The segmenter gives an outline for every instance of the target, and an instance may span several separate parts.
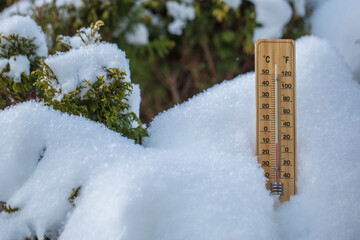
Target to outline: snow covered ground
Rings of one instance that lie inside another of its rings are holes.
[[[327,39],[333,44],[344,57],[348,65],[349,65],[357,80],[360,81],[360,27],[359,29],[360,16],[359,12],[360,6],[360,1],[356,0],[328,0],[316,7],[311,20],[312,34],[319,37]]]
[[[315,37],[305,37],[297,41],[297,70],[298,162],[298,194],[289,201],[277,207],[274,199],[265,188],[265,179],[255,157],[255,80],[252,72],[216,86],[184,103],[157,116],[151,124],[150,135],[142,147],[101,125],[82,118],[59,113],[35,102],[22,103],[0,112],[0,200],[8,202],[12,207],[19,207],[20,211],[10,214],[0,212],[0,239],[20,239],[31,235],[60,237],[59,239],[281,239],[317,240],[340,239],[357,239],[360,234],[360,158],[360,107],[360,88],[340,54],[328,43]],[[67,201],[74,187],[82,186],[74,207]]]
[[[150,134],[142,147],[101,125],[79,117],[65,115],[34,102],[22,103],[0,112],[0,199],[21,210],[11,214],[0,212],[0,239],[22,239],[26,237],[47,235],[55,239],[214,239],[338,240],[358,239],[360,235],[360,137],[360,87],[355,78],[359,79],[360,45],[356,43],[360,36],[357,26],[359,0],[308,0],[315,8],[312,20],[312,34],[328,39],[328,42],[315,37],[305,37],[297,41],[298,193],[288,202],[279,205],[265,188],[265,179],[255,157],[255,80],[252,72],[215,86],[185,103],[177,106],[157,116],[151,123]],[[285,0],[272,0],[273,6],[282,6],[280,13],[275,16],[265,1],[253,0],[257,8],[257,21],[264,24],[255,31],[255,37],[281,37],[283,27],[291,16],[291,10]],[[193,0],[182,0],[190,14],[185,16],[173,14],[178,33],[193,18],[190,7]],[[30,35],[39,32],[23,28],[24,32],[39,40],[39,55],[47,56],[43,34]],[[65,58],[83,50],[74,49],[70,53],[48,58],[48,63],[59,61],[65,64],[74,64]],[[9,34],[11,24],[20,25],[29,18],[14,17],[13,21],[0,25],[0,31]],[[68,200],[73,189],[82,186],[74,208]],[[30,10],[30,1],[22,0],[15,11]],[[300,15],[304,13],[304,0],[293,0]],[[236,8],[242,1],[226,0],[228,6]],[[115,52],[120,52],[114,45],[103,45]],[[135,98],[139,99],[139,89],[136,88]],[[96,60],[104,63],[109,58]],[[88,48],[97,51],[96,45]],[[179,4],[170,9],[179,9]],[[124,66],[130,75],[126,62]],[[0,16],[4,17],[11,9]],[[62,74],[60,67],[57,74]]]

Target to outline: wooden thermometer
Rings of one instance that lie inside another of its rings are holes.
[[[296,194],[296,108],[295,104],[296,96],[295,91],[296,87],[295,76],[295,42],[292,40],[280,39],[261,39],[256,42],[255,49],[256,96],[256,154],[268,180],[265,186],[275,195],[280,195],[280,201],[286,201],[290,199],[290,196]]]

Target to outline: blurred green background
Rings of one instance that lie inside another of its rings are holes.
[[[191,3],[195,13],[195,17],[183,21],[182,34],[174,34],[169,31],[169,27],[176,19],[170,15],[167,6],[168,0],[147,0],[143,1],[127,0],[93,0],[89,1],[83,0],[81,7],[70,5],[64,5],[60,6],[54,1],[38,5],[34,4],[30,14],[41,27],[47,36],[49,49],[52,54],[59,50],[55,40],[58,35],[71,36],[75,34],[77,29],[88,26],[98,20],[102,20],[106,24],[101,29],[103,40],[117,44],[119,48],[125,51],[130,63],[131,81],[140,85],[142,98],[140,119],[147,124],[158,113],[186,100],[196,94],[226,79],[231,79],[240,74],[254,70],[254,48],[253,39],[254,29],[260,25],[256,23],[256,9],[252,2],[243,0],[241,5],[236,9],[229,8],[222,0],[196,0]],[[312,9],[307,9],[307,14],[303,17],[297,15],[294,10],[291,20],[285,27],[283,37],[295,39],[309,32],[306,19]],[[8,0],[0,2],[0,11],[19,2],[14,0]],[[131,35],[140,39],[146,39],[141,42],[131,41]],[[295,7],[290,2],[291,8]]]

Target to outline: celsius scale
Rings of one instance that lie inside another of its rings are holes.
[[[256,84],[256,152],[259,163],[264,170],[267,179],[266,187],[274,195],[278,195],[281,202],[289,200],[291,195],[296,194],[296,108],[295,104],[296,100],[296,83],[295,78],[296,74],[295,61],[295,41],[286,39],[259,39],[255,45],[255,62]]]

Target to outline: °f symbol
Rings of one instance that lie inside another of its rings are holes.
[[[285,58],[285,63],[288,63],[289,59],[289,56],[283,56],[284,60]]]

